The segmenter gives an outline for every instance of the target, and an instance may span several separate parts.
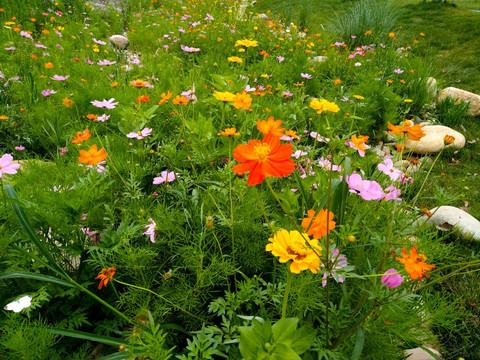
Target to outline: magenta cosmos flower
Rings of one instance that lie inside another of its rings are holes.
[[[381,277],[381,282],[386,286],[390,288],[395,288],[399,286],[402,282],[404,279],[401,275],[397,274],[397,270],[393,268],[390,269],[386,271],[385,270],[385,275]]]
[[[57,81],[62,81],[66,80],[71,76],[69,75],[65,76],[61,76],[56,74],[50,79]]]
[[[155,243],[155,230],[156,224],[151,217],[147,220],[151,223],[147,225],[145,225],[146,230],[147,229],[143,234],[144,235],[150,235],[150,241],[153,243]]]
[[[144,129],[138,132],[131,132],[125,136],[129,137],[127,138],[135,138],[139,140],[141,140],[150,135],[152,131],[152,129],[148,128],[144,128]]]
[[[16,174],[18,169],[20,168],[20,164],[16,164],[12,163],[13,159],[13,156],[9,154],[4,154],[0,159],[0,178],[5,174]]]
[[[91,101],[91,104],[99,108],[103,108],[104,107],[108,109],[112,109],[116,108],[114,107],[120,103],[118,102],[114,102],[115,100],[116,99],[112,98],[107,101],[108,100],[103,99],[103,101],[96,101],[98,100]]]
[[[155,177],[153,180],[153,184],[160,184],[166,182],[171,182],[175,180],[178,174],[173,173],[175,172],[162,171],[160,177]]]
[[[42,95],[46,97],[50,96],[51,95],[56,93],[56,91],[48,89],[46,89],[42,91],[41,94]]]
[[[116,61],[110,61],[106,59],[104,60],[100,60],[96,63],[99,65],[104,66],[108,66],[116,64]]]
[[[180,46],[183,51],[192,53],[193,52],[198,52],[202,49],[198,48],[190,47],[184,45],[180,45]]]

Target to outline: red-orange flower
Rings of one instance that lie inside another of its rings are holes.
[[[106,154],[103,147],[99,150],[97,149],[97,145],[95,144],[91,146],[91,147],[88,151],[84,150],[79,150],[80,154],[80,157],[78,158],[79,162],[90,165],[96,165],[107,158],[107,152]]]
[[[92,134],[90,133],[88,128],[86,128],[84,132],[77,132],[75,135],[74,140],[73,140],[70,142],[74,144],[81,143],[87,140],[91,137]]]
[[[112,280],[114,275],[115,275],[116,269],[115,267],[112,267],[108,269],[102,269],[101,273],[94,279],[100,279],[99,287],[97,288],[101,289],[104,285],[106,288],[108,281]]]
[[[137,96],[137,101],[140,105],[143,102],[149,102],[150,100],[150,98],[146,95],[142,95],[138,97]]]
[[[336,223],[337,222],[333,221],[334,214],[323,209],[321,209],[319,213],[315,217],[315,210],[307,210],[308,217],[302,220],[302,227],[306,230],[308,235],[313,235],[313,239],[319,239],[327,234],[327,222],[328,224],[328,234],[335,228]]]
[[[425,271],[435,268],[435,265],[425,264],[426,256],[423,254],[417,254],[417,247],[413,247],[410,251],[410,255],[407,256],[406,250],[404,247],[402,250],[402,254],[403,258],[396,257],[396,259],[405,265],[405,269],[413,280],[418,279],[422,282],[422,275],[428,277]]]
[[[248,186],[256,185],[261,183],[265,177],[282,177],[291,174],[295,168],[295,163],[290,159],[293,149],[292,144],[284,144],[280,145],[280,141],[279,137],[272,136],[268,136],[261,142],[258,140],[251,140],[246,144],[240,144],[234,149],[233,156],[236,161],[244,163],[233,166],[232,170],[237,174],[241,174],[250,171],[247,183]]]
[[[258,120],[257,121],[257,128],[262,134],[266,136],[271,134],[271,135],[280,137],[282,136],[284,131],[285,131],[285,128],[281,128],[282,122],[283,121],[279,119],[275,121],[273,116],[270,116],[266,121]]]

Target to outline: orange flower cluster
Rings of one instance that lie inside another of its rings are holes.
[[[86,128],[84,132],[77,132],[75,135],[74,140],[71,140],[71,143],[76,144],[84,142],[82,141],[87,141],[91,136],[92,134],[90,133],[88,128]]]
[[[410,251],[410,255],[407,255],[405,247],[402,250],[402,258],[396,257],[396,261],[397,260],[404,264],[405,269],[413,280],[418,279],[422,282],[422,275],[428,277],[425,271],[435,268],[435,265],[430,265],[425,263],[426,257],[424,254],[417,254],[417,247],[412,247]]]
[[[112,267],[108,269],[102,269],[101,273],[94,279],[100,279],[99,287],[99,291],[104,285],[106,288],[108,281],[112,281],[114,274],[115,276],[116,269],[115,267]]]

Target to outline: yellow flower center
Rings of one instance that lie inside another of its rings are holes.
[[[142,136],[142,132],[140,130],[137,134],[140,136]]]
[[[270,154],[271,150],[270,146],[266,143],[260,143],[254,147],[254,152],[258,157],[260,161],[265,160],[266,157]]]

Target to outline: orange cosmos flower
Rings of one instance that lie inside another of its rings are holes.
[[[275,121],[273,116],[270,116],[266,121],[258,120],[257,121],[257,128],[264,136],[271,135],[280,137],[282,136],[284,131],[285,131],[285,128],[280,128],[282,124],[282,120],[279,119]]]
[[[417,141],[426,135],[422,129],[423,125],[413,125],[413,122],[409,120],[406,120],[403,126],[399,126],[393,125],[388,122],[389,133],[394,134],[400,136],[407,136],[407,138],[413,141]]]
[[[30,57],[34,60],[38,60],[38,57],[34,54],[33,53]]]
[[[454,143],[455,139],[456,138],[450,135],[445,135],[445,136],[443,140],[445,145],[448,145]]]
[[[335,85],[337,85],[341,83],[341,80],[340,79],[336,79],[334,82]]]
[[[118,82],[114,82],[109,85],[112,87],[116,87],[118,84]],[[85,82],[87,82],[86,79]],[[83,78],[82,81],[84,80]]]
[[[107,158],[107,152],[106,154],[103,147],[99,150],[97,149],[97,145],[95,144],[91,146],[91,147],[88,151],[84,150],[80,150],[80,157],[77,159],[82,163],[90,165],[95,165],[104,160]]]
[[[372,32],[373,31],[369,30],[365,32],[365,36],[366,35],[372,34]]]
[[[108,269],[102,269],[101,273],[94,279],[100,279],[99,287],[97,288],[101,289],[104,285],[106,288],[108,281],[112,280],[114,275],[115,275],[116,269],[115,267],[112,267]]]
[[[138,97],[137,98],[137,102],[140,104],[144,102],[149,102],[150,100],[150,98],[146,95],[142,95]]]
[[[244,164],[235,165],[232,169],[235,173],[240,174],[250,171],[247,185],[250,186],[260,184],[265,177],[282,177],[291,174],[295,168],[295,163],[290,159],[293,149],[292,144],[284,144],[280,145],[280,141],[279,137],[272,136],[268,136],[261,142],[258,140],[251,140],[246,144],[240,144],[234,150],[233,155],[234,159]]]
[[[435,265],[424,264],[426,259],[427,259],[424,254],[417,254],[417,247],[413,247],[410,251],[410,255],[407,256],[406,250],[404,247],[402,250],[402,254],[403,258],[396,257],[396,259],[405,265],[405,269],[413,280],[418,279],[422,282],[422,275],[428,277],[425,271],[435,268]]]
[[[319,239],[327,234],[327,222],[328,224],[328,234],[335,228],[336,223],[337,222],[333,221],[334,214],[323,209],[321,209],[319,213],[315,217],[315,210],[308,210],[307,215],[309,216],[303,219],[301,224],[303,228],[307,231],[308,235],[313,235],[313,239]]]
[[[75,138],[70,142],[74,144],[81,143],[84,141],[88,140],[91,136],[92,134],[90,133],[88,128],[86,128],[84,132],[78,132],[75,134]]]
[[[369,137],[370,136],[359,135],[358,139],[356,134],[353,134],[350,140],[354,145],[357,150],[365,152],[366,149],[365,144],[368,141]]]
[[[223,136],[236,136],[240,135],[240,133],[236,132],[236,128],[232,127],[234,128],[227,128],[216,135]]]
[[[232,105],[236,108],[239,109],[248,109],[250,106],[252,102],[252,98],[249,94],[244,91],[241,93],[237,93],[233,101],[234,101]]]
[[[265,57],[270,57],[270,55],[264,50],[263,49],[260,53],[260,55],[264,56]]]
[[[162,99],[157,103],[160,105],[161,105],[171,98],[172,97],[172,93],[169,91],[167,91],[167,94],[163,93],[161,95]]]
[[[293,130],[289,129],[291,130],[287,130],[284,135],[287,136],[291,137],[295,139],[298,139],[298,136],[296,134],[297,132]]]
[[[87,114],[86,117],[90,120],[94,121],[95,122],[97,121],[98,115],[96,114]]]
[[[176,105],[187,105],[189,101],[189,99],[188,99],[184,96],[177,95],[173,100],[173,104]]]
[[[134,86],[138,88],[142,88],[146,86],[147,85],[149,85],[149,83],[143,80],[134,80],[130,82],[130,85]]]
[[[45,63],[45,68],[49,68],[49,69],[54,67],[54,66],[52,62],[49,62]]]
[[[68,107],[73,108],[74,101],[66,97],[67,98],[64,98],[62,102],[64,106]]]

